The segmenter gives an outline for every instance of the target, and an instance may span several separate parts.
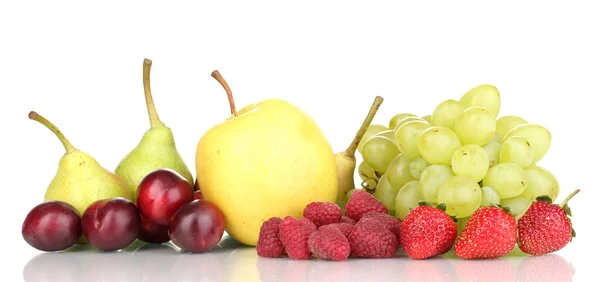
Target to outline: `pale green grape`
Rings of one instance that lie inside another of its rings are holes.
[[[449,99],[439,103],[434,110],[431,116],[431,124],[437,126],[442,126],[454,130],[454,126],[455,122],[461,115],[465,109],[463,105],[457,101],[453,99]]]
[[[502,200],[518,196],[526,190],[527,182],[523,168],[513,163],[499,163],[489,169],[482,182],[483,186],[490,186],[494,188]]]
[[[397,147],[394,142],[387,138],[382,136],[377,136],[369,139],[364,145],[362,154],[364,162],[370,167],[374,170],[378,172],[385,172],[391,160],[399,154],[399,151]]]
[[[517,126],[528,123],[526,120],[518,116],[510,115],[506,115],[508,116],[503,116],[497,119],[496,122],[496,131],[499,137],[502,138],[511,130]]]
[[[363,181],[369,179],[378,179],[380,178],[375,175],[375,171],[371,168],[363,161],[358,165],[358,173],[360,177]]]
[[[481,188],[482,192],[482,199],[481,206],[490,206],[499,205],[501,201],[500,197],[498,194],[492,187],[488,186],[484,186]]]
[[[500,111],[501,105],[501,99],[500,94],[498,90],[495,86],[487,84],[483,84],[475,87],[471,89],[462,96],[459,101],[466,108],[474,106],[479,106],[488,109],[492,113],[494,117],[497,117]]]
[[[482,199],[482,192],[480,187],[477,182],[467,176],[455,175],[444,182],[439,189],[438,194],[438,199],[439,203],[446,203],[446,213],[452,216],[456,216],[458,218],[468,217],[476,210],[480,207]]]
[[[489,159],[485,150],[478,145],[468,144],[469,145],[464,145],[455,150],[451,160],[451,166],[455,175],[463,175],[471,178],[477,182],[481,181],[488,171],[489,165]]]
[[[398,122],[394,130],[395,131],[397,131],[400,127],[406,123],[410,122],[411,121],[421,121],[426,122],[425,120],[419,117],[415,116],[408,116],[410,117],[406,117]]]
[[[497,134],[499,133],[495,133],[492,138],[491,141],[496,141],[496,142],[500,143],[502,142],[502,138]]]
[[[408,157],[414,159],[421,156],[420,152],[418,148],[418,142],[422,132],[431,126],[424,121],[415,120],[406,123],[399,127],[395,133],[396,140],[396,144],[402,153]]]
[[[388,128],[382,125],[371,124],[367,129],[365,133],[359,142],[358,147],[357,145],[357,149],[362,155],[362,149],[365,142],[375,134],[388,129]]]
[[[411,161],[410,168],[411,175],[416,179],[420,179],[422,172],[430,165],[421,157],[419,157]]]
[[[457,237],[461,234],[465,227],[470,217],[469,215],[469,217],[459,218],[458,218],[456,223],[457,225]]]
[[[432,126],[422,132],[418,142],[418,147],[420,154],[424,160],[431,164],[436,164],[451,165],[451,159],[454,152],[457,149],[461,146],[460,138],[451,130],[445,127],[439,126]]]
[[[395,201],[395,216],[400,219],[403,220],[410,211],[418,206],[419,202],[425,201],[423,197],[419,191],[419,180],[414,180],[409,182],[402,186],[396,196]]]
[[[386,205],[389,213],[395,211],[395,202],[396,196],[399,190],[403,186],[392,186],[388,180],[387,174],[383,174],[381,178],[376,187],[373,196],[381,202]]]
[[[499,163],[500,163],[499,158],[499,152],[501,148],[501,143],[494,140],[490,141],[481,147],[486,151],[489,161],[489,166],[490,168],[495,165]]]
[[[376,189],[376,187],[378,184],[379,180],[378,180],[371,178],[369,179],[367,179],[362,182],[361,185],[362,188],[368,191],[372,191]]]
[[[503,143],[499,152],[499,159],[500,163],[511,162],[516,164],[524,168],[530,167],[533,162],[533,153],[532,149],[530,145],[525,138],[518,136],[514,136],[506,139]]]
[[[426,121],[431,124],[432,120],[431,122],[431,115],[427,115],[420,117]]]
[[[394,115],[390,120],[388,129],[393,130],[395,130],[397,123],[403,119],[407,117],[418,117],[414,114],[410,113],[401,113]]]
[[[529,208],[530,204],[530,201],[526,199],[519,196],[520,197],[515,197],[506,199],[502,199],[500,204],[504,207],[508,208],[511,215],[516,216],[520,215],[522,212]]]
[[[393,130],[386,130],[379,132],[372,136],[383,136],[395,142],[395,135]]]
[[[530,145],[532,149],[533,153],[533,163],[535,163],[542,159],[544,155],[548,152],[551,144],[551,134],[548,129],[540,125],[536,124],[528,124],[530,123],[517,126],[510,131],[504,136],[503,141],[504,142],[509,138],[515,136],[520,136],[526,139]]]
[[[466,109],[456,121],[455,123],[454,130],[460,139],[462,144],[473,144],[481,146],[490,141],[495,133],[496,127],[495,117],[490,111],[482,107],[475,106]]]
[[[427,167],[423,172],[419,181],[419,191],[427,201],[434,203],[438,203],[438,193],[439,189],[442,185],[447,180],[454,176],[452,169],[446,165],[434,164]]]
[[[412,160],[404,155],[401,153],[393,159],[389,164],[386,174],[389,181],[391,185],[399,187],[403,186],[410,181],[415,180],[411,173],[410,169],[410,165]]]
[[[560,186],[558,181],[556,177],[548,170],[539,166],[535,165],[525,169],[525,177],[528,184],[524,192],[519,196],[526,199],[536,198],[545,195],[551,198],[553,202],[556,201],[560,191]]]

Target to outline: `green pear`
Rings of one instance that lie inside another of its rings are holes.
[[[69,142],[60,130],[49,121],[42,116],[33,111],[29,113],[29,118],[39,122],[52,131],[62,143],[66,151],[60,160],[57,172],[48,187],[45,194],[44,201],[56,200],[66,202],[72,205],[82,214],[89,205],[97,200],[118,197],[122,197],[132,201],[132,194],[121,177],[114,173],[106,169],[94,158],[88,154],[77,149]]]
[[[172,169],[189,181],[192,186],[194,185],[193,177],[188,167],[180,155],[176,147],[172,130],[161,121],[154,105],[150,85],[150,74],[152,61],[148,59],[144,59],[143,68],[143,81],[146,103],[151,127],[144,134],[138,145],[123,158],[115,170],[125,181],[133,196],[135,202],[137,198],[137,190],[140,183],[148,174],[158,169]]]

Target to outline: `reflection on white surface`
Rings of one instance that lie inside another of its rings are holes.
[[[67,282],[74,281],[200,281],[359,281],[481,281],[494,282],[531,281],[566,282],[571,281],[574,271],[570,263],[557,254],[534,257],[526,256],[506,257],[501,259],[469,261],[442,257],[425,260],[412,260],[402,256],[390,259],[351,259],[341,262],[322,261],[318,260],[296,261],[285,258],[271,259],[257,257],[255,249],[243,246],[228,237],[209,253],[198,254],[182,253],[170,244],[152,245],[137,243],[120,252],[105,253],[96,251],[88,247],[75,248],[67,252],[51,253],[43,253],[33,258],[24,266],[23,273],[24,281],[30,282],[55,281]]]

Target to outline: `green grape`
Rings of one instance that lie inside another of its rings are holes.
[[[551,134],[548,129],[540,125],[536,124],[528,124],[530,123],[517,126],[510,131],[504,136],[503,141],[504,142],[509,138],[515,136],[519,136],[525,138],[531,146],[533,154],[533,163],[535,163],[542,159],[544,155],[548,152],[551,144]]]
[[[431,115],[427,115],[420,117],[427,122],[431,124],[432,120],[431,122]]]
[[[455,122],[461,115],[465,109],[463,105],[457,101],[453,99],[449,99],[440,103],[434,110],[431,116],[431,124],[437,126],[442,126],[454,130],[454,126]]]
[[[432,126],[422,132],[418,142],[418,147],[420,154],[424,160],[431,164],[436,164],[451,165],[451,159],[454,152],[457,149],[461,146],[460,138],[451,130],[445,127],[439,126]]]
[[[397,123],[403,119],[407,117],[418,117],[414,114],[410,113],[399,113],[401,114],[397,114],[390,119],[388,129],[393,130],[395,130]]]
[[[434,203],[438,203],[438,193],[439,189],[444,182],[454,176],[452,169],[446,165],[434,164],[427,167],[423,172],[419,181],[419,191],[427,201]]]
[[[407,183],[401,187],[396,196],[395,201],[395,216],[400,219],[403,220],[410,211],[418,206],[419,202],[425,201],[423,197],[419,191],[419,180],[414,180]]]
[[[465,227],[470,217],[469,215],[469,217],[459,218],[458,218],[456,223],[457,225],[457,237],[461,234]]]
[[[382,136],[387,138],[394,142],[395,142],[395,135],[393,130],[385,130],[380,132],[379,132],[373,135],[373,137],[376,136]]]
[[[490,141],[495,133],[496,127],[495,118],[491,112],[485,108],[475,106],[466,109],[458,119],[456,120],[454,130],[460,139],[462,144],[473,144],[481,146]]]
[[[380,180],[378,180],[371,178],[372,179],[367,179],[362,182],[361,185],[364,190],[371,191],[375,190],[377,185]]]
[[[532,149],[530,145],[525,138],[518,136],[514,136],[506,139],[503,143],[499,152],[499,159],[500,163],[511,162],[516,164],[524,168],[530,167],[533,162],[533,153]]]
[[[414,159],[421,156],[420,152],[418,148],[418,142],[422,132],[431,126],[424,121],[419,121],[415,120],[406,123],[399,127],[395,134],[396,140],[396,144],[402,153],[408,157]]]
[[[365,142],[375,134],[388,129],[388,128],[382,125],[373,125],[373,124],[369,126],[365,132],[365,133],[359,142],[357,149],[362,155],[362,149]]]
[[[497,119],[496,122],[496,129],[497,135],[501,138],[503,138],[508,132],[514,128],[519,125],[528,123],[526,120],[520,117],[512,115],[506,115],[508,116],[503,116]]]
[[[497,134],[499,133],[495,133],[490,141],[495,141],[499,143],[503,142],[502,141],[501,137]]]
[[[381,178],[377,185],[373,196],[381,202],[385,204],[389,212],[395,211],[395,199],[397,194],[399,190],[402,186],[392,186],[388,180],[386,173]]]
[[[394,186],[401,187],[407,183],[416,179],[412,175],[410,169],[410,165],[412,160],[401,153],[393,159],[389,164],[388,168],[386,172],[387,177],[390,184]]]
[[[498,116],[501,106],[501,98],[498,90],[495,86],[487,84],[483,84],[475,87],[471,89],[462,96],[459,101],[466,108],[477,106],[485,108],[489,110],[493,114],[494,118]]]
[[[375,175],[375,171],[371,168],[363,161],[358,165],[358,173],[360,178],[364,181],[368,179],[378,179],[380,178]]]
[[[509,213],[514,216],[518,216],[519,215],[527,209],[528,209],[530,205],[530,201],[526,199],[519,196],[520,197],[515,197],[506,199],[502,199],[500,204],[504,207],[508,208],[509,209]]]
[[[481,206],[490,206],[499,205],[501,201],[500,197],[498,194],[492,187],[488,186],[484,186],[481,188],[482,192],[482,199]]]
[[[364,145],[363,148],[363,159],[366,164],[373,169],[378,172],[385,172],[391,160],[399,154],[399,151],[397,147],[394,142],[387,138],[382,136],[371,137]]]
[[[400,127],[406,123],[413,121],[421,121],[426,122],[425,120],[419,117],[415,116],[408,116],[410,117],[406,117],[398,122],[394,130],[396,132]]]
[[[525,172],[525,177],[528,184],[524,192],[519,196],[526,199],[534,199],[540,196],[544,196],[545,195],[551,198],[553,202],[556,201],[560,191],[560,186],[558,181],[556,177],[548,170],[539,166],[535,165],[524,170]]]
[[[489,159],[485,150],[477,145],[469,144],[459,147],[454,153],[451,160],[451,166],[455,175],[462,175],[467,176],[479,183],[487,173],[489,166]]]
[[[490,186],[494,188],[502,200],[518,196],[525,191],[527,184],[527,180],[523,168],[513,163],[499,163],[489,169],[482,182],[483,186]]]
[[[495,165],[499,163],[500,163],[499,158],[499,152],[501,148],[502,145],[498,142],[494,140],[490,141],[481,147],[487,152],[489,163],[490,168]]]
[[[455,175],[444,182],[439,189],[438,194],[438,199],[439,203],[446,203],[446,213],[452,216],[456,216],[458,218],[468,217],[476,210],[480,207],[482,199],[482,192],[478,183],[468,176],[459,175]]]
[[[422,172],[430,165],[421,157],[419,157],[411,161],[410,166],[410,172],[412,176],[416,179],[420,179]]]

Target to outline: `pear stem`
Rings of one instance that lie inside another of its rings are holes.
[[[580,189],[577,189],[574,191],[568,196],[565,199],[561,204],[560,207],[563,208],[565,207],[569,200],[571,200],[576,194],[580,192]]]
[[[165,125],[160,119],[156,110],[153,100],[150,84],[150,74],[151,70],[152,62],[151,60],[146,58],[143,64],[143,82],[145,97],[150,123],[152,128],[157,127],[164,127]]]
[[[218,70],[214,70],[211,74],[211,76],[217,80],[225,90],[227,94],[230,106],[230,110],[233,115],[237,117],[238,115],[233,97],[232,92],[230,88],[225,80],[221,75]]]
[[[363,123],[358,131],[355,136],[353,141],[345,151],[346,156],[350,157],[354,157],[357,148],[360,141],[366,132],[371,123],[375,116],[379,108],[383,101],[383,97],[377,95]]]
[[[63,145],[65,149],[67,154],[69,154],[75,152],[76,150],[74,147],[68,140],[64,135],[55,125],[45,118],[34,111],[31,111],[28,115],[29,118],[33,120],[37,121],[45,126],[53,132],[58,138]]]

